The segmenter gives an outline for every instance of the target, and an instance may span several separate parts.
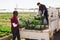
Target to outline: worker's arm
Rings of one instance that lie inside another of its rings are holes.
[[[42,11],[43,9],[43,14],[44,14],[46,9],[45,5],[41,6],[43,7]]]
[[[45,12],[45,10],[43,10],[43,15]]]
[[[43,15],[41,16],[44,16],[45,10],[43,10]]]

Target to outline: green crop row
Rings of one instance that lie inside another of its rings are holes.
[[[3,37],[9,35],[11,33],[3,32],[0,31],[0,37]]]
[[[0,26],[0,37],[1,37],[11,34],[11,29],[8,27],[3,27],[1,24]]]
[[[0,31],[3,32],[11,33],[11,28],[9,27],[5,27],[1,25],[0,26]]]

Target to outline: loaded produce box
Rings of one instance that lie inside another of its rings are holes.
[[[34,19],[29,19],[25,21],[24,20],[20,20],[19,23],[20,24],[20,28],[26,28],[22,30],[20,30],[21,39],[22,38],[26,38],[38,40],[50,40],[50,35],[51,35],[49,30],[47,26],[46,28],[46,24],[42,23],[42,20],[44,20],[44,17],[42,16],[35,16]],[[22,25],[21,26],[21,24],[22,24]],[[47,37],[47,38],[46,39],[46,37]]]
[[[58,17],[58,13],[57,9],[53,8],[54,9],[50,8],[49,9],[48,11],[49,15],[49,24],[47,28],[46,24],[44,24],[42,20],[46,19],[45,18],[44,16],[40,16],[38,15],[34,17],[34,19],[23,20],[19,22],[21,28],[25,28],[22,30],[20,30],[21,39],[22,38],[26,38],[39,40],[48,40],[52,39],[53,40],[53,35],[55,32],[53,31],[58,30],[59,30],[58,22],[59,24],[58,20],[59,21]],[[20,23],[20,22],[23,24],[22,26]],[[56,15],[55,16],[55,14],[56,14]]]

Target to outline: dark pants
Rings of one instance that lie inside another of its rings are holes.
[[[49,23],[48,16],[45,16],[47,22],[47,26]]]
[[[13,38],[13,40],[17,39],[16,38],[16,36],[18,40],[22,40],[20,38],[19,30],[12,30]]]

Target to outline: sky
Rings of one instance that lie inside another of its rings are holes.
[[[16,6],[16,4],[18,8],[38,8],[36,4],[38,2],[42,3],[43,4],[47,6],[45,7],[50,7],[48,6],[55,7],[60,7],[60,0],[0,0],[0,9],[6,9],[13,10]]]

